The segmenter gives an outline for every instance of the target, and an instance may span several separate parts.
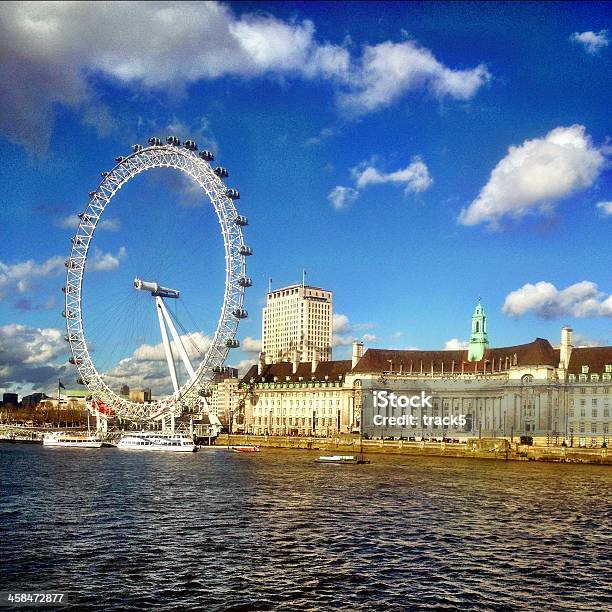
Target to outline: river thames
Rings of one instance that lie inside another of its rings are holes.
[[[255,455],[240,455],[221,450],[204,450],[193,455],[57,448],[2,444],[1,591],[67,592],[71,606],[86,609],[125,610],[151,608],[228,610],[407,609],[515,609],[604,610],[612,600],[610,557],[612,472],[609,467],[403,457],[371,455],[372,465],[324,465],[313,463],[319,452],[265,450]]]

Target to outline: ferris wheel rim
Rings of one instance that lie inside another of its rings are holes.
[[[245,287],[251,286],[246,273],[246,257],[252,253],[245,243],[239,216],[233,198],[228,195],[229,190],[204,157],[196,155],[193,148],[183,148],[175,144],[153,144],[146,147],[135,146],[132,155],[119,158],[111,171],[102,173],[103,179],[96,190],[91,192],[89,202],[79,217],[79,225],[72,239],[72,247],[66,263],[65,310],[67,337],[72,356],[71,361],[77,368],[82,381],[90,391],[93,408],[99,412],[107,412],[124,418],[145,421],[157,418],[171,411],[175,412],[197,405],[200,395],[212,382],[215,367],[222,368],[230,348],[236,347],[235,339],[240,319],[247,315],[243,308]],[[106,208],[120,188],[142,172],[164,167],[173,168],[186,174],[203,190],[213,206],[221,229],[225,254],[225,290],[219,318],[211,344],[196,371],[194,378],[187,381],[175,393],[145,404],[123,398],[110,388],[98,371],[90,354],[84,328],[82,300],[87,258],[96,229]]]

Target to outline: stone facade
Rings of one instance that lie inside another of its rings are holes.
[[[612,347],[574,348],[571,343],[571,330],[563,328],[560,348],[554,348],[548,340],[539,338],[528,344],[497,348],[487,348],[479,361],[469,362],[468,351],[405,351],[369,349],[362,356],[359,347],[354,347],[353,361],[260,364],[253,367],[242,380],[240,388],[243,398],[245,433],[287,435],[331,435],[361,431],[370,437],[429,439],[480,437],[533,438],[539,442],[584,446],[608,444],[612,395]],[[431,397],[431,407],[375,407],[374,392],[411,396],[423,394]],[[410,414],[417,422],[416,426],[397,426],[388,420]],[[436,425],[435,418],[455,417],[455,423]],[[374,425],[375,415],[387,418],[385,426]],[[465,416],[465,423],[457,427],[458,416]]]

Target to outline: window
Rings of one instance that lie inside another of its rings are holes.
[[[581,370],[583,374],[587,374],[589,371],[589,366],[587,365],[582,365],[582,366]]]
[[[580,382],[586,382],[587,380],[587,375],[585,374],[580,374],[579,377]]]
[[[591,381],[594,382],[598,382],[599,380],[599,375],[595,373],[593,374],[591,374]]]
[[[610,373],[612,373],[612,364],[606,364],[605,367],[605,372]]]
[[[576,377],[575,374],[569,374],[568,380],[570,381],[568,382],[574,382],[576,381]],[[573,392],[573,390],[570,390],[570,392]]]
[[[579,425],[579,432],[581,433],[585,433],[585,425],[582,421]]]
[[[593,434],[597,433],[597,425],[594,421],[592,424],[591,422],[591,433]]]
[[[593,408],[592,411],[592,416],[593,418],[597,418],[597,408]]]

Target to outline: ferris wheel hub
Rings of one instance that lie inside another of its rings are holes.
[[[143,280],[137,277],[134,280],[134,285],[135,289],[143,291],[149,291],[151,295],[156,297],[173,298],[178,299],[180,294],[179,290],[162,287],[156,282],[143,281]]]

